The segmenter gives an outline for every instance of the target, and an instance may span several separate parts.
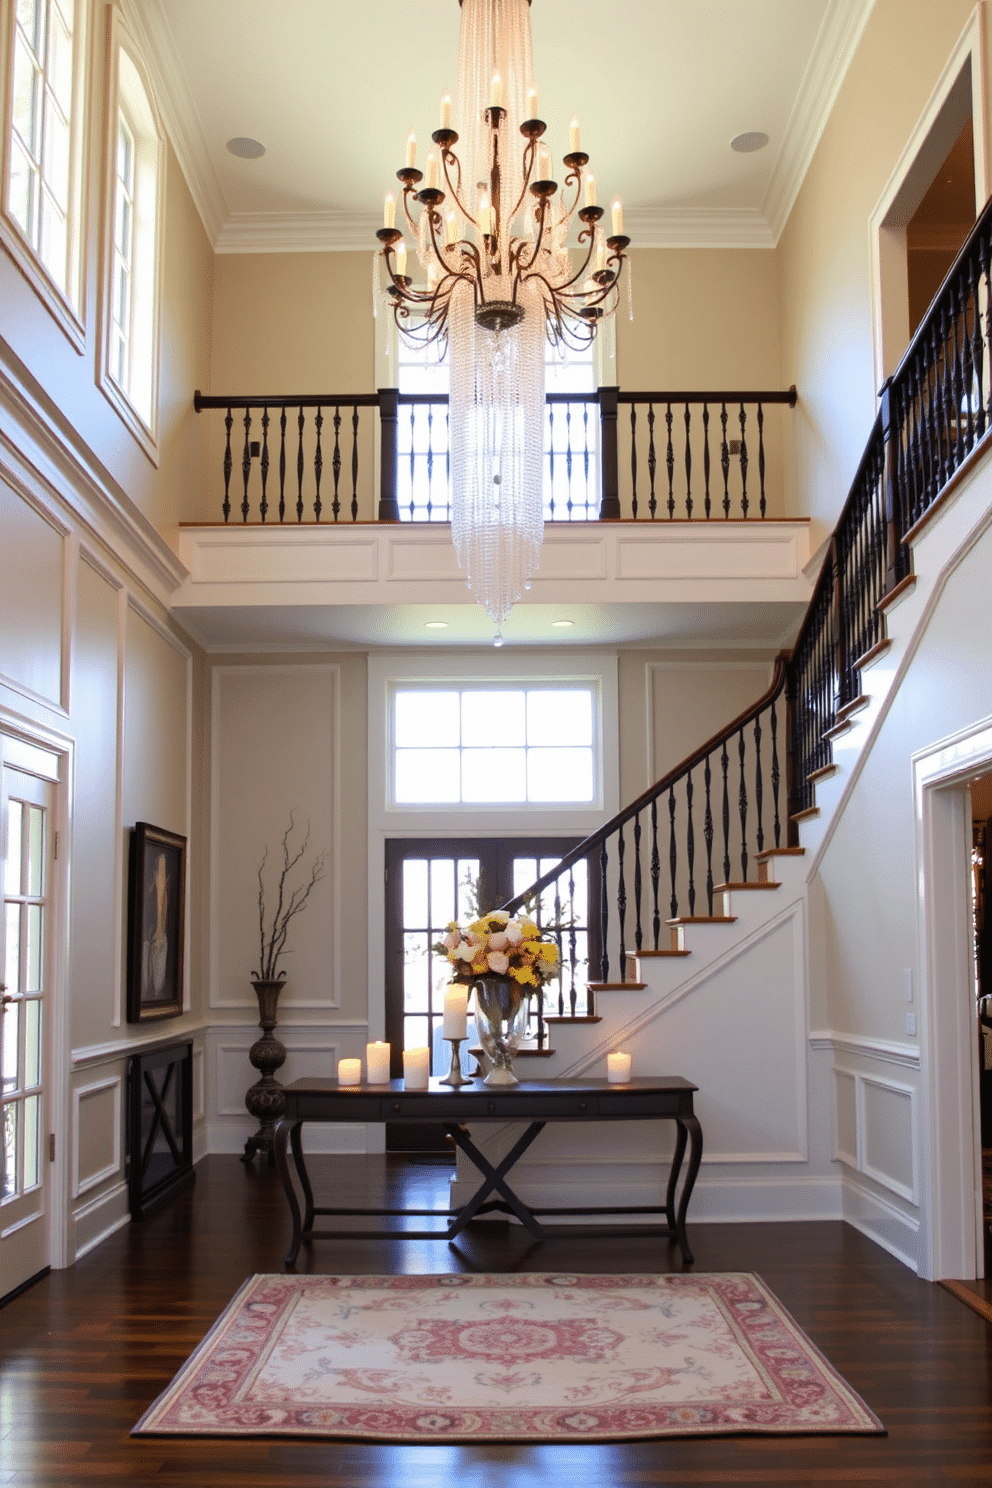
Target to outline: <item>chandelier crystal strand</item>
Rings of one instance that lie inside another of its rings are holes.
[[[545,409],[545,341],[559,349],[588,347],[603,316],[615,314],[628,238],[623,235],[621,203],[613,203],[612,232],[607,235],[576,119],[569,125],[567,153],[560,157],[545,137],[533,83],[529,0],[463,0],[459,44],[459,131],[452,129],[449,96],[441,100],[441,124],[420,167],[413,133],[408,137],[400,203],[387,195],[380,238],[393,319],[408,344],[450,350],[451,380],[449,437],[453,541],[470,588],[498,628],[536,570],[543,533],[543,456]],[[407,240],[396,218],[401,215],[427,282],[414,285],[407,271]],[[577,246],[567,243],[576,218]]]

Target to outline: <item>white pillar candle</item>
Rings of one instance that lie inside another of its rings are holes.
[[[537,119],[538,97],[537,89],[529,89],[527,95],[527,119]]]
[[[458,984],[452,984],[445,989],[442,1033],[443,1039],[465,1039],[467,1035],[467,1011],[468,987]]]
[[[404,1079],[405,1089],[428,1089],[429,1073],[429,1051],[427,1047],[403,1050]]]
[[[569,149],[572,154],[579,152],[580,146],[580,131],[579,122],[577,116],[573,116],[570,122],[569,138],[570,140]]]
[[[387,229],[395,229],[395,196],[391,191],[385,194],[384,203],[384,227]]]
[[[620,199],[615,199],[612,205],[612,236],[623,236],[623,211]]]
[[[625,1084],[629,1081],[631,1068],[631,1054],[624,1052],[619,1052],[608,1053],[607,1059],[609,1083]]]
[[[409,169],[415,165],[416,150],[416,137],[412,128],[407,137],[406,154],[406,164]]]
[[[338,1083],[342,1086],[356,1086],[361,1084],[362,1072],[362,1061],[358,1058],[343,1058],[338,1061]]]
[[[596,205],[596,180],[594,174],[590,173],[586,176],[585,189],[585,206],[590,207]]]
[[[387,1084],[390,1080],[390,1070],[391,1050],[389,1042],[377,1041],[367,1044],[366,1055],[367,1083],[372,1084]]]
[[[451,126],[451,122],[452,102],[450,93],[446,91],[442,94],[441,101],[440,128],[444,130],[450,130]]]

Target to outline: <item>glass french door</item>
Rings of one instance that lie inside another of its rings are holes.
[[[46,1009],[50,955],[49,897],[51,880],[53,784],[5,764],[2,774],[3,916],[0,926],[0,965],[3,969],[0,1027],[0,1298],[19,1287],[47,1267],[49,1257],[48,1168],[48,1115],[46,1107]]]
[[[392,840],[386,842],[386,1039],[391,1043],[392,1077],[402,1077],[402,1050],[426,1046],[429,1050],[431,1075],[445,1074],[449,1066],[451,1052],[442,1037],[444,988],[449,980],[447,958],[433,949],[452,920],[462,924],[510,899],[559,862],[578,840],[561,838],[432,838]],[[552,891],[536,908],[537,922],[545,928],[566,917],[559,948],[567,979],[584,983],[588,975],[590,909],[586,862],[576,864],[566,912]],[[438,1128],[387,1127],[387,1148],[444,1148]],[[546,995],[545,1013],[559,1012],[559,986],[553,982]],[[474,1064],[466,1050],[474,1040],[471,1026],[467,1045],[462,1046],[462,1062],[466,1073]]]

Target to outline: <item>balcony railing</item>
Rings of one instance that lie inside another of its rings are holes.
[[[218,514],[224,522],[341,523],[364,521],[450,521],[450,470],[447,395],[380,389],[377,393],[253,397],[194,394],[195,410],[224,414],[217,435]],[[591,393],[548,393],[546,401],[545,452],[545,517],[547,521],[761,519],[769,509],[769,456],[781,472],[781,429],[769,430],[767,409],[796,406],[796,391],[629,391],[607,386]],[[781,506],[781,475],[777,475],[775,504]]]

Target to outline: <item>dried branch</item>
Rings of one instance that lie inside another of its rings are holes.
[[[295,826],[295,812],[291,812],[289,825],[282,839],[283,865],[279,878],[276,904],[269,932],[266,932],[264,869],[268,854],[267,845],[258,869],[260,954],[258,971],[255,975],[257,980],[276,980],[285,976],[285,972],[277,970],[280,958],[285,954],[289,922],[303,910],[314,887],[323,878],[327,852],[322,852],[316,855],[311,866],[309,880],[304,884],[289,889],[287,882],[291,873],[307,852],[310,838],[310,821],[298,850],[290,852],[290,838]]]

